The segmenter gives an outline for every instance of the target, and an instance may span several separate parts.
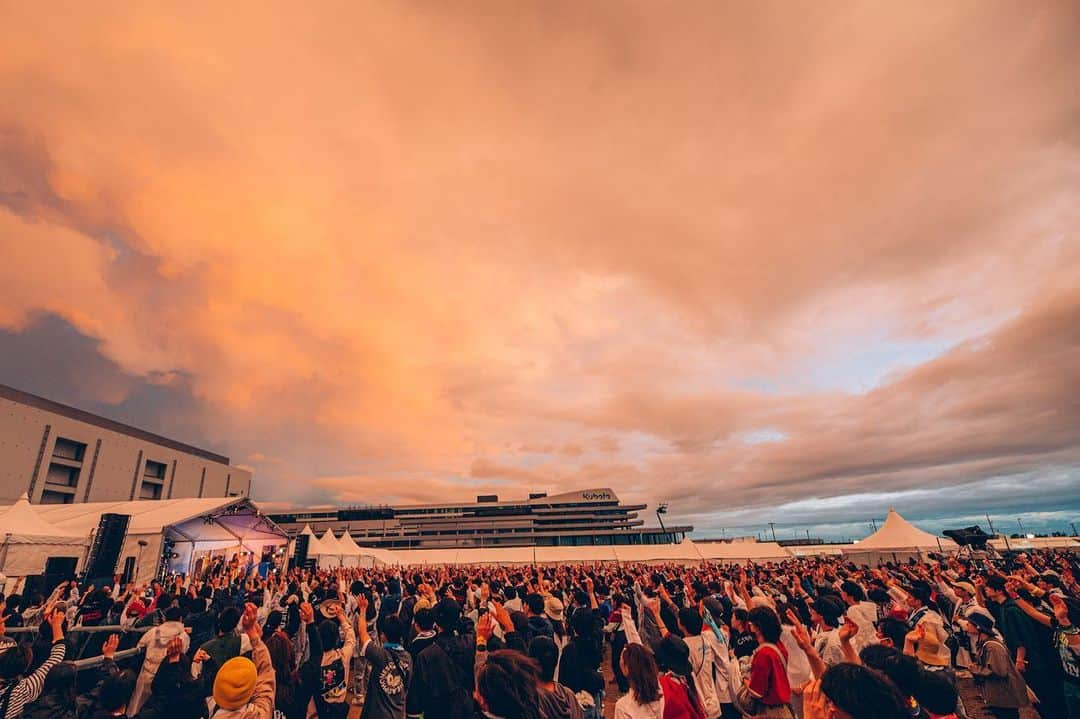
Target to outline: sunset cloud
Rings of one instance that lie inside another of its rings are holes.
[[[1075,506],[1080,467],[1080,8],[1071,3],[918,5],[863,3],[657,4],[629,2],[507,4],[483,1],[464,6],[401,2],[304,9],[282,4],[9,6],[0,43],[0,380],[221,450],[256,468],[255,495],[272,500],[371,503],[608,486],[631,500],[672,502],[672,513],[709,529],[768,521],[779,506],[808,523],[809,508],[838,522],[888,488],[924,512],[967,514],[972,497],[1000,507],[1024,506],[1036,486],[1048,507]]]

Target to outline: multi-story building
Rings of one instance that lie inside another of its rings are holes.
[[[226,457],[0,384],[0,504],[11,503],[26,491],[32,503],[50,504],[202,497],[249,496],[252,477],[251,471],[233,466]]]
[[[392,506],[370,506],[306,508],[274,508],[264,504],[268,516],[293,536],[308,525],[320,536],[329,528],[338,534],[347,530],[358,544],[371,547],[424,549],[454,547],[620,545],[677,543],[693,530],[692,526],[646,527],[638,515],[647,505],[622,505],[612,490],[604,488],[570,492],[552,496],[541,493],[530,494],[528,499],[501,501],[497,495],[482,495],[473,503],[458,503]]]

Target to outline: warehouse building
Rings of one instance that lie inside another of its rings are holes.
[[[32,504],[67,504],[184,498],[222,498],[250,496],[252,475],[249,470],[233,466],[227,457],[0,384],[0,504],[12,504],[25,492]]]

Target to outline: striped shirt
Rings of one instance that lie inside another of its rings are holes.
[[[53,643],[49,656],[43,664],[27,677],[0,685],[0,704],[7,697],[7,709],[3,719],[19,719],[23,714],[23,709],[25,705],[37,699],[41,694],[46,676],[52,667],[59,663],[64,659],[66,647],[63,641]]]

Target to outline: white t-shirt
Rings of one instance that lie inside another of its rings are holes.
[[[662,694],[658,700],[646,705],[638,704],[634,698],[632,690],[616,702],[614,713],[615,719],[663,719],[664,698]]]

